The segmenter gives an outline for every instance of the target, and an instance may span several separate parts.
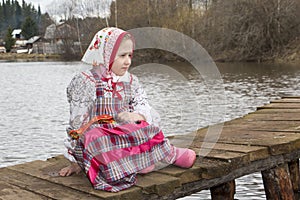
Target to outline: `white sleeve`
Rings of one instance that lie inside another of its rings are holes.
[[[149,124],[152,124],[159,127],[160,121],[160,117],[158,113],[150,106],[146,93],[142,86],[139,82],[138,78],[136,76],[132,75],[132,101],[131,101],[133,109],[133,112],[138,113],[144,116],[146,120]]]
[[[91,76],[87,73],[81,73],[74,76],[67,88],[67,96],[70,107],[70,112],[69,125],[67,128],[67,132],[78,129],[89,121],[94,104],[96,92],[95,83],[91,80],[93,80]],[[75,158],[72,155],[74,151],[74,148],[76,144],[76,140],[73,140],[67,133],[67,138],[64,140],[64,144],[67,150],[64,154],[66,158],[72,162],[76,162]]]

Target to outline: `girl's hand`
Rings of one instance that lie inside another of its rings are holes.
[[[64,168],[63,168],[59,171],[59,175],[62,176],[69,176],[73,174],[74,173],[78,174],[81,170],[80,166],[76,163],[71,163],[70,165]]]
[[[117,120],[127,122],[134,123],[138,121],[145,120],[144,116],[140,114],[136,113],[128,112],[121,112],[123,113],[119,113],[117,117]]]

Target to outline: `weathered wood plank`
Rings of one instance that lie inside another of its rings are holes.
[[[38,194],[34,191],[29,191],[29,190],[25,188],[23,189],[18,186],[13,185],[8,183],[5,181],[0,181],[0,199],[3,200],[16,200],[20,199],[25,200],[33,200],[31,199],[38,200],[44,200],[49,199],[51,198],[40,194]]]
[[[172,165],[168,165],[170,166],[163,168],[156,172],[163,174],[166,174],[171,176],[179,178],[181,186],[183,184],[184,184],[200,180],[202,177],[203,169],[200,167],[196,165],[189,169],[183,169]],[[197,159],[196,162],[199,162]]]
[[[55,174],[62,164],[60,163],[69,163],[66,159],[62,157],[58,157],[49,160],[48,162],[42,161],[37,160],[32,162],[8,167],[8,169],[14,170],[40,179],[47,180],[45,181],[61,185],[63,187],[71,188],[78,191],[95,196],[101,199],[118,200],[129,199],[134,198],[138,199],[142,198],[142,190],[137,187],[133,187],[126,190],[115,193],[107,192],[98,190],[94,190],[91,185],[86,176],[81,173],[77,175],[73,175],[68,177],[53,176],[50,174],[54,173]]]
[[[291,98],[298,98],[299,100],[300,96],[283,96],[282,99]]]
[[[256,159],[261,159],[266,157],[269,156],[268,150],[266,147],[256,146],[242,145],[234,144],[216,143],[197,141],[196,138],[193,142],[189,141],[191,140],[189,134],[188,136],[184,135],[186,136],[177,136],[170,140],[172,144],[173,144],[177,145],[190,143],[191,144],[184,146],[192,149],[198,154],[203,154],[199,156],[205,156],[209,158],[213,158],[222,160],[226,162],[230,162],[241,163],[242,160],[244,164],[245,163],[255,160]],[[208,156],[205,152],[209,152]]]
[[[180,178],[181,182],[182,185],[204,179],[208,179],[222,176],[227,173],[231,171],[233,167],[235,167],[232,163],[220,161],[221,160],[217,160],[205,158],[199,158],[201,159],[197,159],[193,167],[189,169],[178,168],[178,167],[170,165],[167,167],[159,170],[158,173],[166,174],[172,176]]]
[[[300,103],[300,98],[292,97],[288,98],[285,98],[273,100],[269,103]]]
[[[195,167],[200,167],[201,169],[201,175],[202,179],[206,180],[224,176],[237,168],[233,163],[221,161],[219,160],[205,158],[201,158],[195,163]],[[209,187],[205,188],[208,189]]]
[[[8,184],[14,185],[22,189],[48,198],[57,199],[67,199],[65,200],[72,199],[79,199],[77,200],[83,199],[87,196],[87,192],[82,193],[75,188],[73,189],[60,185],[35,177],[16,171],[6,168],[2,168],[0,171],[1,177],[0,175],[0,180],[3,182],[10,183]],[[100,199],[95,196],[91,195],[90,195],[91,200],[92,199]]]
[[[280,132],[258,131],[249,131],[232,129],[231,127],[224,127],[222,132],[217,141],[218,143],[233,144],[245,145],[252,146],[257,146],[268,147],[270,155],[276,155],[290,152],[293,150],[300,148],[300,138],[298,133],[286,132]],[[199,130],[195,139],[191,145],[193,147],[200,143],[204,141],[204,138],[207,140],[207,137],[205,138],[206,132],[205,130]]]
[[[277,131],[282,131],[286,129],[288,129],[292,127],[296,127],[299,126],[300,121],[289,119],[291,120],[281,121],[277,121],[257,120],[240,120],[240,122],[236,123],[236,121],[233,121],[224,123],[223,129],[228,127],[229,128],[239,130],[258,130]]]
[[[152,172],[152,173],[144,175],[140,175],[138,176],[138,180],[136,186],[137,186],[142,188],[144,192],[157,194],[159,196],[164,196],[173,193],[174,189],[181,186],[180,179],[172,176],[155,172]]]
[[[263,113],[257,114],[259,113],[252,113],[247,115],[242,119],[249,121],[261,121],[259,120],[268,121],[300,121],[300,111],[299,113],[295,112],[296,113],[288,112],[286,113]]]
[[[231,144],[221,143],[203,142],[197,138],[196,138],[194,134],[187,134],[189,135],[177,136],[174,137],[169,141],[176,146],[181,146],[186,148],[190,148],[194,149],[198,154],[201,148],[202,149],[207,149],[222,150],[227,152],[244,153],[249,154],[250,158],[251,158],[250,161],[267,157],[269,155],[268,153],[268,149],[265,147],[257,146],[253,146],[240,144]]]
[[[300,124],[299,126],[291,127],[284,130],[284,131],[298,133],[299,135],[300,131]]]
[[[259,109],[253,113],[258,114],[273,113],[299,113],[300,111],[300,109],[295,108],[289,109],[281,109],[274,108],[270,109]]]
[[[277,167],[269,169],[262,171],[262,176],[265,190],[267,199],[270,200],[295,200],[294,192],[293,189],[287,164],[284,164]]]
[[[274,109],[272,108],[281,109],[300,109],[300,104],[296,102],[294,103],[273,103],[262,106],[257,108],[258,110],[261,109]]]
[[[250,162],[250,158],[248,154],[243,153],[220,150],[218,150],[212,149],[208,151],[210,153],[203,155],[199,155],[201,156],[212,159],[220,160],[221,161],[231,163],[238,167],[239,166],[247,165]],[[200,152],[201,154],[200,148],[191,148],[193,149],[197,152]],[[204,151],[202,152],[205,152],[205,149],[203,149]]]
[[[208,148],[213,146],[213,150],[228,152],[233,152],[238,153],[247,154],[248,158],[247,158],[250,162],[252,161],[261,159],[266,158],[269,156],[270,156],[269,151],[267,147],[257,146],[246,145],[240,144],[219,143],[211,144],[213,143],[203,142],[198,143],[200,144],[197,143],[190,146],[191,149],[195,150],[196,153],[199,153],[201,148],[202,149],[209,150],[210,148]],[[200,145],[200,149],[199,147]]]

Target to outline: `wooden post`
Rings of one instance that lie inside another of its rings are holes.
[[[289,165],[289,169],[291,180],[292,185],[294,193],[296,199],[299,199],[300,197],[299,193],[300,189],[300,185],[299,168],[299,159],[295,160],[294,160],[288,163]]]
[[[262,175],[264,186],[264,187],[266,194],[266,198],[269,200],[295,200],[292,183],[291,182],[290,175],[287,162],[274,168],[269,169],[264,171],[262,171]]]
[[[232,200],[234,199],[235,189],[235,180],[233,180],[228,182],[227,182],[217,186],[210,188],[212,200]]]

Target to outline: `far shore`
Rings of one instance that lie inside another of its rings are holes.
[[[70,57],[71,58],[67,58],[62,55],[58,54],[40,54],[34,53],[30,54],[22,53],[0,53],[0,62],[7,61],[24,61],[28,62],[33,61],[79,61]],[[258,61],[254,60],[250,61],[244,61],[245,62],[256,62],[275,63],[296,64],[300,64],[300,53],[296,54],[295,52],[294,54],[267,60],[263,61]],[[225,60],[227,59],[221,60],[216,59],[215,62],[226,62],[230,63],[239,62],[243,62],[243,61]],[[147,62],[148,61],[143,59],[145,58],[141,58],[141,60],[136,60],[136,62],[138,62],[142,60],[143,62]],[[168,62],[168,61],[164,59],[160,61],[164,62]],[[176,61],[173,58],[172,61]]]
[[[9,61],[16,61],[20,60],[29,61],[35,61],[52,60],[63,60],[61,55],[55,54],[38,54],[34,53],[32,54],[28,54],[10,53],[0,53],[0,60]]]

